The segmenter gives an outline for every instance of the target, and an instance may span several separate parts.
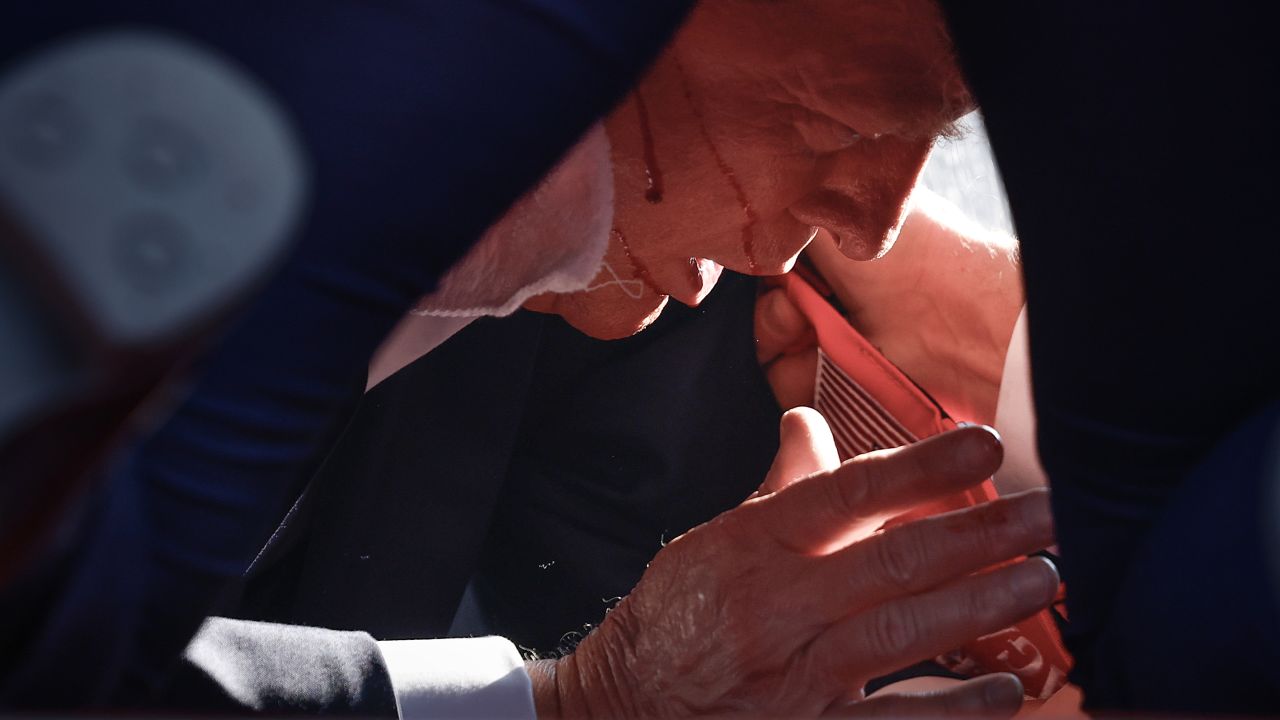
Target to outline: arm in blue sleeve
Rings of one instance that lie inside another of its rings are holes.
[[[134,2],[27,5],[0,12],[0,47],[7,62],[53,38],[108,27],[136,25],[165,31],[213,49],[243,66],[280,100],[296,127],[312,168],[312,203],[294,253],[204,364],[204,372],[170,420],[118,464],[86,533],[48,627],[4,692],[8,697],[51,699],[58,706],[137,701],[162,677],[226,583],[245,568],[273,525],[286,498],[332,437],[379,341],[398,318],[505,208],[616,101],[675,29],[689,1],[599,3],[563,0],[282,4],[227,2]],[[83,676],[50,697],[36,680],[71,673]]]

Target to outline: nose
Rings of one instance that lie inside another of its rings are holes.
[[[832,156],[823,170],[819,188],[792,206],[790,213],[800,221],[829,230],[845,256],[863,260],[875,258],[887,251],[895,239],[911,193],[932,147],[930,139],[910,140],[886,135],[878,138],[864,138],[853,146]]]

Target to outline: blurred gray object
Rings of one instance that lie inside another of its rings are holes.
[[[1015,234],[1003,184],[988,143],[986,131],[980,113],[974,111],[957,122],[962,132],[959,137],[940,139],[922,174],[921,181],[924,186],[954,203],[969,217],[985,228]]]
[[[28,563],[82,489],[140,407],[156,416],[160,389],[175,386],[184,367],[285,254],[304,208],[309,180],[305,160],[290,123],[272,95],[235,64],[185,40],[149,31],[116,30],[66,40],[22,59],[0,75],[0,584]]]
[[[55,387],[74,391],[71,353],[110,353],[175,341],[224,310],[281,255],[302,208],[306,176],[303,159],[282,112],[269,95],[231,63],[182,41],[148,32],[117,31],[64,42],[24,61],[0,78],[0,238],[0,441],[37,407],[56,399]]]

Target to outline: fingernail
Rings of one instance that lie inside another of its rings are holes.
[[[959,450],[957,460],[961,467],[967,469],[984,470],[997,464],[1002,443],[999,433],[992,426],[978,425],[985,433],[970,432],[966,434],[965,442]]]
[[[1000,673],[989,677],[997,678],[1001,681],[990,681],[984,691],[984,696],[988,707],[994,709],[1016,709],[1021,706],[1024,695],[1022,683],[1017,676],[1007,673]]]
[[[1054,591],[1056,595],[1058,586],[1061,582],[1060,573],[1054,560],[1048,557],[1040,555],[1035,558],[1041,561],[1048,567],[1051,572]]]
[[[1018,597],[1026,599],[1029,603],[1034,597],[1037,605],[1050,602],[1056,594],[1059,583],[1059,577],[1056,569],[1051,562],[1042,557],[1035,557],[1020,564],[1012,581],[1013,591]]]

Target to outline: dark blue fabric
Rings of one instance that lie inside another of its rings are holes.
[[[649,329],[630,338],[608,342],[589,339],[556,317],[547,320],[527,399],[487,539],[473,579],[477,600],[487,618],[487,631],[507,637],[520,646],[549,653],[601,621],[615,599],[629,594],[662,544],[740,504],[763,480],[777,451],[780,411],[755,355],[754,318],[757,280],[726,271],[715,289],[697,309],[672,303]],[[530,602],[529,588],[538,588],[536,602]]]
[[[311,208],[294,254],[206,363],[206,372],[170,421],[117,466],[47,629],[33,648],[5,648],[23,658],[2,692],[8,702],[65,706],[140,700],[179,651],[223,584],[244,569],[340,424],[373,349],[400,315],[511,201],[620,96],[682,17],[688,1],[609,2],[469,0],[465,2],[319,2],[315,3],[133,2],[11,4],[0,12],[0,64],[6,64],[50,42],[82,32],[122,26],[159,29],[204,45],[240,64],[282,102],[302,139],[312,170]]]
[[[1280,333],[1276,332],[1274,198],[1276,194],[1276,47],[1263,8],[1251,3],[1027,3],[945,3],[963,64],[981,104],[1022,243],[1040,453],[1050,477],[1070,618],[1066,639],[1077,663],[1073,678],[1084,686],[1088,706],[1101,709],[1164,709],[1158,691],[1113,674],[1215,656],[1200,634],[1191,635],[1176,659],[1151,646],[1103,642],[1117,633],[1178,636],[1188,623],[1221,623],[1228,638],[1255,621],[1235,612],[1227,597],[1214,606],[1199,602],[1196,570],[1161,561],[1158,568],[1177,573],[1163,600],[1183,620],[1168,626],[1169,614],[1117,610],[1120,589],[1157,568],[1139,549],[1168,521],[1189,483],[1206,482],[1235,502],[1254,479],[1243,466],[1220,465],[1223,477],[1197,480],[1190,474],[1217,445],[1280,395]],[[1177,709],[1225,710],[1254,675],[1222,673],[1194,686],[1205,702]],[[1226,553],[1217,569],[1239,580],[1235,595],[1268,596],[1256,555]],[[1186,528],[1168,553],[1172,560],[1204,533],[1262,520],[1227,513]],[[1260,669],[1269,688],[1280,688],[1280,664]],[[1262,704],[1247,709],[1275,713],[1280,707]]]
[[[1137,552],[1131,572],[1117,595],[1113,616],[1099,642],[1098,667],[1094,682],[1098,693],[1150,711],[1214,714],[1261,712],[1272,714],[1280,707],[1280,685],[1275,682],[1280,662],[1280,578],[1274,574],[1278,554],[1276,525],[1280,485],[1280,402],[1273,405],[1229,435],[1183,482]]]

